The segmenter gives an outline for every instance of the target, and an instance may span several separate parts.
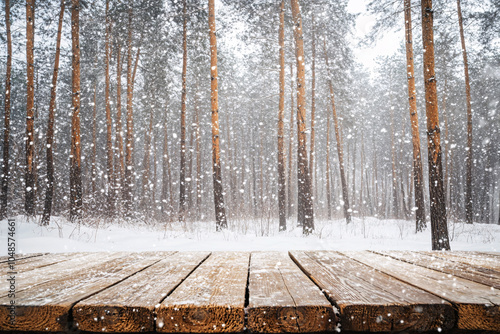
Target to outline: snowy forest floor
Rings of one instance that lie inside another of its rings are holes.
[[[302,235],[302,229],[288,222],[288,231],[278,232],[278,220],[235,220],[230,222],[228,229],[221,232],[215,232],[215,222],[195,222],[149,225],[139,222],[107,222],[103,220],[88,220],[80,224],[73,224],[60,217],[53,217],[49,226],[41,226],[35,221],[28,222],[24,216],[17,216],[16,221],[16,231],[17,253],[104,251],[153,251],[157,250],[196,251],[202,250],[215,251],[266,251],[305,250],[431,250],[431,237],[430,224],[424,232],[416,234],[414,221],[396,220],[382,220],[372,217],[354,218],[352,223],[347,225],[344,219],[324,220],[315,220],[316,228],[313,234],[306,237]],[[449,222],[449,233],[452,250],[489,251],[500,251],[500,225],[453,223]],[[0,255],[7,255],[7,221],[0,221]]]

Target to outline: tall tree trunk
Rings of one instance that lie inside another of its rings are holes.
[[[324,38],[324,48],[325,62],[328,72],[328,81],[330,93],[330,98],[332,106],[332,114],[333,118],[336,137],[339,166],[340,175],[342,188],[342,195],[343,199],[344,215],[348,225],[351,221],[351,211],[349,203],[349,197],[345,174],[344,167],[342,142],[338,119],[335,105],[333,85],[330,72],[328,55],[326,47],[326,41]]]
[[[82,201],[82,187],[81,164],[81,149],[80,126],[80,54],[79,31],[79,20],[80,0],[72,0],[72,15],[71,19],[72,33],[72,85],[73,109],[71,133],[71,145],[70,168],[70,220],[74,221],[82,217],[83,202]]]
[[[123,142],[122,112],[121,99],[122,90],[121,79],[122,64],[121,59],[121,46],[117,45],[116,50],[117,48],[117,88],[116,97],[117,101],[116,106],[117,110],[116,119],[116,138],[118,153],[118,165],[116,169],[118,170],[116,180],[117,178],[116,186],[118,193],[123,199],[125,198],[123,190],[124,189],[125,177],[124,153]]]
[[[172,179],[171,176],[168,147],[168,102],[167,102],[164,115],[163,128],[163,144],[162,167],[162,189],[161,193],[162,209],[162,214],[166,216],[167,214],[169,221],[173,212],[173,202],[171,184]],[[169,194],[169,198],[167,198],[167,193]]]
[[[282,231],[286,230],[286,186],[285,167],[284,144],[284,109],[285,87],[285,54],[284,31],[284,27],[285,5],[284,0],[281,0],[280,9],[279,41],[279,60],[280,64],[279,85],[279,100],[278,123],[278,198],[279,220],[279,230]]]
[[[470,86],[468,64],[467,56],[464,33],[460,0],[457,0],[457,7],[461,41],[465,78],[466,97],[467,109],[467,132],[466,177],[466,189],[465,200],[466,218],[466,222],[472,224],[473,222],[473,210],[472,187],[472,166],[473,162],[472,158],[473,154],[472,141],[472,112],[471,103]]]
[[[96,185],[97,173],[96,163],[97,155],[97,81],[94,85],[93,105],[92,128],[92,146],[91,169],[91,180],[92,202],[95,206],[96,201],[95,197],[97,193]],[[95,207],[91,208],[95,210]]]
[[[294,113],[294,96],[293,73],[293,62],[290,62],[290,72],[291,78],[290,82],[291,94],[290,120],[289,129],[289,143],[288,156],[289,154],[288,161],[288,173],[287,196],[287,218],[291,217],[293,213],[293,203],[292,184],[293,174],[292,176],[293,158],[293,154],[292,150],[293,144],[293,135]]]
[[[201,192],[201,179],[202,175],[201,166],[201,138],[200,127],[199,112],[198,89],[198,84],[196,87],[196,92],[194,97],[195,105],[195,113],[196,121],[195,119],[196,127],[196,158],[197,162],[196,181],[196,219],[200,219],[201,215],[201,201],[202,197]]]
[[[47,177],[47,184],[43,215],[41,223],[43,225],[49,225],[52,210],[54,187],[54,164],[53,153],[54,129],[56,105],[57,83],[59,65],[60,49],[62,32],[62,28],[65,6],[65,0],[61,0],[61,5],[58,26],[54,67],[51,90],[51,96],[49,106],[48,125],[47,129],[46,142]]]
[[[27,30],[26,34],[27,38],[26,50],[27,62],[27,102],[26,135],[26,140],[25,144],[26,150],[25,192],[25,211],[28,216],[34,216],[35,214],[34,196],[35,192],[35,179],[34,156],[35,152],[34,141],[34,74],[34,37],[35,15],[35,0],[27,0],[26,5],[26,14]]]
[[[314,223],[313,208],[308,160],[306,145],[306,127],[305,82],[305,62],[303,41],[302,22],[299,4],[298,0],[291,0],[292,13],[294,24],[295,49],[297,72],[297,128],[298,148],[297,152],[298,156],[297,170],[298,184],[298,225],[303,227],[303,234],[308,235],[314,230]]]
[[[309,168],[311,187],[314,179],[316,177],[314,167],[315,145],[315,99],[316,81],[315,72],[316,48],[315,44],[316,40],[315,23],[315,17],[313,12],[312,15],[312,69],[311,67],[312,72],[312,76],[311,109],[311,134],[310,153]]]
[[[133,133],[133,126],[132,93],[132,22],[133,16],[132,1],[129,0],[128,19],[127,61],[127,104],[126,108],[127,112],[126,123],[125,154],[125,178],[123,186],[124,190],[124,205],[125,213],[128,217],[131,213],[132,205],[132,198],[133,168]]]
[[[5,102],[4,125],[3,159],[2,164],[1,191],[0,204],[0,220],[1,220],[7,217],[8,196],[8,182],[10,177],[9,164],[10,154],[9,156],[10,144],[10,125],[11,95],[11,80],[12,58],[12,45],[10,25],[10,0],[5,0],[5,14],[6,26],[7,48],[6,76],[5,81]]]
[[[419,232],[423,231],[426,227],[424,195],[423,172],[422,161],[420,147],[420,140],[418,118],[416,100],[416,92],[414,70],[412,29],[411,12],[411,0],[405,0],[404,6],[405,18],[405,34],[407,69],[408,95],[409,97],[409,107],[411,126],[413,150],[413,180],[415,191],[415,204],[416,210],[415,214],[416,222],[416,231]]]
[[[353,195],[351,205],[354,210],[356,209],[356,164],[355,166],[356,158],[356,151],[357,147],[356,142],[353,142],[352,164],[352,197]],[[354,135],[356,138],[356,133]]]
[[[363,218],[365,216],[364,207],[363,197],[364,167],[365,162],[364,159],[364,136],[363,134],[364,132],[362,128],[361,135],[361,142],[360,163],[360,184],[359,189],[360,187],[359,200],[359,207],[358,211]]]
[[[428,148],[429,178],[430,199],[432,238],[432,250],[450,249],[447,226],[445,199],[443,187],[442,160],[440,140],[440,134],[438,108],[437,94],[434,64],[433,13],[432,4],[432,0],[422,0],[421,4],[422,14],[422,33],[424,54],[423,58],[424,62],[424,74],[427,126]]]
[[[330,134],[331,128],[330,115],[327,111],[327,123],[326,146],[326,188],[327,204],[328,220],[331,220],[332,216],[332,212],[331,208],[332,204],[331,196],[330,173]]]
[[[154,108],[150,107],[149,126],[146,132],[144,147],[143,172],[142,196],[141,200],[142,208],[147,214],[151,212],[150,190],[151,191],[150,185],[151,181],[150,177],[151,161],[151,146],[153,130],[153,109]],[[157,100],[153,96],[153,101]]]
[[[111,114],[110,91],[110,75],[109,71],[111,52],[110,48],[111,26],[111,21],[109,17],[109,0],[106,0],[106,10],[105,14],[106,20],[105,45],[105,97],[106,120],[107,130],[107,141],[106,145],[107,151],[107,166],[106,170],[107,174],[107,205],[106,216],[114,216],[114,181],[113,158],[112,135],[112,121]]]
[[[398,219],[400,218],[399,205],[399,201],[397,187],[397,181],[396,162],[397,158],[396,156],[395,139],[394,110],[394,106],[391,106],[390,116],[391,118],[391,164],[392,170],[391,168],[392,176],[392,205],[393,203],[392,210],[393,218]]]
[[[214,200],[216,219],[216,228],[218,232],[227,227],[227,221],[226,217],[223,193],[221,169],[220,160],[219,131],[218,102],[218,80],[217,57],[216,34],[214,0],[209,0],[209,17],[210,43],[211,65],[211,99],[212,121],[212,155],[213,177],[213,184]]]
[[[183,0],[183,54],[182,77],[181,111],[180,138],[180,178],[179,185],[180,189],[179,208],[179,221],[183,222],[185,221],[186,201],[187,198],[186,193],[186,99],[187,95],[186,86],[187,57],[187,7],[186,0]]]
[[[124,184],[125,196],[124,200],[125,208],[125,212],[127,216],[132,216],[133,191],[135,179],[133,170],[134,166],[133,155],[134,145],[133,110],[133,93],[135,77],[139,58],[140,56],[140,47],[138,47],[134,66],[132,70],[132,21],[133,17],[132,2],[129,2],[128,19],[128,43],[127,66],[127,109],[126,132],[125,174],[125,186]]]
[[[442,101],[442,107],[444,120],[445,132],[445,160],[444,167],[445,165],[444,185],[444,189],[446,200],[446,207],[448,208],[447,213],[450,217],[451,206],[450,195],[449,196],[450,190],[450,164],[450,145],[449,134],[448,121],[447,102],[448,88],[447,83],[447,79],[445,76],[444,87],[444,93]]]

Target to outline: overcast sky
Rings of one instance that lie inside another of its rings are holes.
[[[369,15],[366,10],[366,5],[370,0],[349,0],[348,7],[348,11],[354,14],[360,14],[357,18],[354,32],[356,39],[353,43],[352,47],[357,60],[367,67],[372,68],[376,66],[375,58],[378,56],[393,54],[397,49],[403,37],[402,33],[390,32],[385,33],[383,38],[378,41],[377,44],[369,48],[362,48],[356,43],[368,33],[375,22],[375,19],[373,15]]]

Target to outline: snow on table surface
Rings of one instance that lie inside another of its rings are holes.
[[[278,220],[234,220],[229,222],[229,228],[221,232],[215,232],[215,222],[210,221],[179,223],[146,224],[142,222],[120,221],[106,222],[102,220],[86,220],[80,224],[73,224],[60,217],[53,218],[49,226],[39,226],[39,217],[29,222],[23,215],[16,218],[16,253],[62,252],[111,251],[269,251],[302,250],[431,250],[431,236],[430,225],[424,232],[416,234],[414,221],[394,220],[382,220],[371,217],[353,219],[353,223],[347,225],[344,219],[322,220],[315,220],[316,230],[309,236],[303,236],[301,227],[295,227],[295,220],[288,220],[288,231],[278,232]],[[449,222],[449,233],[452,250],[483,251],[500,252],[500,225],[486,224],[470,224]],[[0,221],[0,256],[7,254],[7,245],[8,229],[7,221]]]

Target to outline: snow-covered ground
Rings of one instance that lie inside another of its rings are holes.
[[[79,225],[72,224],[61,218],[52,219],[50,226],[44,227],[38,225],[36,221],[30,222],[20,215],[16,220],[16,253],[98,251],[205,250],[214,251],[309,250],[431,250],[431,238],[430,227],[422,233],[415,234],[414,222],[399,220],[381,220],[374,218],[354,218],[353,223],[347,226],[344,219],[328,221],[324,220],[315,222],[316,226],[315,232],[307,237],[303,236],[301,228],[290,226],[286,232],[278,232],[277,221],[257,220],[231,221],[228,229],[221,232],[215,232],[215,222],[179,223],[152,225],[136,222],[105,222],[101,220],[87,221]],[[500,225],[449,223],[449,232],[452,250],[500,251]],[[6,255],[8,234],[7,221],[0,221],[0,255]]]

